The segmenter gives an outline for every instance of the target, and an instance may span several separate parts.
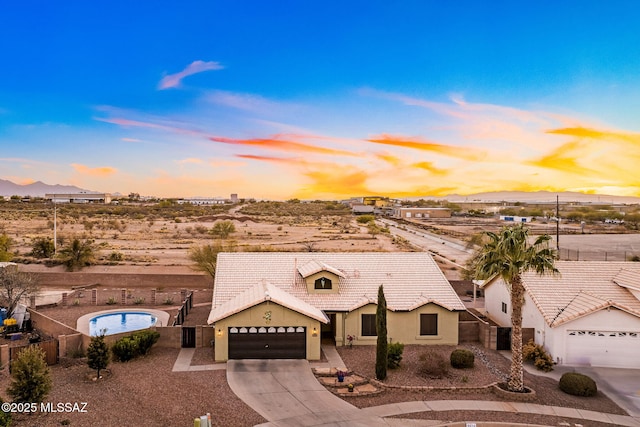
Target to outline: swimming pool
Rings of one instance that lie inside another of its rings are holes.
[[[135,312],[123,311],[121,312],[113,312],[105,314],[101,314],[94,317],[89,320],[89,335],[94,336],[98,335],[105,329],[105,335],[109,335],[146,329],[156,324],[158,318],[151,313],[143,312]]]

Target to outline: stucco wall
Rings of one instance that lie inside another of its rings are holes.
[[[216,322],[214,330],[215,340],[215,361],[224,361],[228,360],[228,327],[240,327],[263,326],[276,327],[299,326],[306,327],[307,338],[306,339],[306,352],[308,360],[319,360],[321,355],[320,348],[320,322],[310,318],[297,312],[272,302],[264,302],[258,305],[231,316],[225,319]],[[265,316],[266,311],[271,311],[271,320],[267,323]],[[316,336],[312,336],[315,328]]]
[[[400,342],[404,344],[445,345],[458,345],[459,338],[458,312],[452,312],[434,304],[428,304],[409,312],[397,312],[387,311],[387,337],[394,342]],[[361,314],[376,314],[376,304],[369,304],[347,314],[345,324],[345,333],[356,337],[353,345],[376,345],[377,336],[362,336]],[[438,314],[438,336],[420,336],[420,314]]]

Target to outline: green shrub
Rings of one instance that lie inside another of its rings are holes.
[[[559,388],[564,392],[571,395],[588,397],[596,395],[597,391],[597,386],[594,380],[588,376],[582,374],[569,372],[562,375],[559,382]]]
[[[6,392],[12,397],[14,402],[21,403],[27,402],[32,403],[38,403],[42,402],[52,388],[52,382],[50,370],[45,360],[46,354],[38,345],[31,345],[20,351],[17,358],[11,364],[11,373],[12,381]]]
[[[157,331],[149,330],[143,330],[122,338],[115,342],[112,348],[112,352],[116,361],[125,362],[131,360],[139,356],[146,355],[154,344],[158,341],[160,335]]]
[[[0,411],[0,427],[7,427],[11,426],[12,420],[11,412]],[[1,397],[0,399],[0,404],[4,402]]]
[[[136,342],[130,337],[123,337],[115,342],[112,347],[112,352],[115,360],[122,362],[125,362],[131,360],[136,356],[137,348]]]
[[[444,357],[438,353],[431,351],[427,351],[419,356],[420,364],[419,371],[421,375],[430,378],[444,378],[448,373],[448,367],[449,365]]]
[[[453,368],[460,369],[473,368],[474,364],[474,354],[470,350],[462,349],[457,349],[451,352],[450,359],[450,363]]]
[[[107,305],[115,305],[117,302],[115,298],[116,297],[109,297],[109,298],[106,302]]]
[[[401,362],[404,348],[404,344],[397,342],[399,343],[390,343],[388,346],[388,354],[387,352],[388,357],[387,366],[390,369],[395,369],[399,367]]]
[[[146,355],[154,344],[158,341],[160,335],[157,331],[151,330],[145,330],[134,333],[132,336],[137,345],[137,355]]]
[[[529,340],[523,347],[523,359],[526,360],[533,361],[536,368],[543,371],[548,372],[552,370],[554,363],[552,358],[545,350],[543,346],[534,343],[533,340]]]
[[[139,305],[144,304],[145,300],[145,299],[141,297],[138,297],[134,299],[134,303],[135,305]]]

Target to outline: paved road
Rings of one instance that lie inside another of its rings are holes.
[[[395,221],[387,219],[382,219],[379,221],[389,226],[391,234],[400,236],[406,239],[416,246],[424,250],[439,254],[443,258],[460,267],[463,267],[467,259],[471,257],[473,251],[468,249],[460,242],[450,238],[445,238],[429,232],[403,224],[401,229]]]
[[[306,425],[321,426],[338,425],[361,426],[388,426],[379,416],[367,414],[334,395],[318,382],[312,372],[307,360],[229,360],[227,364],[227,381],[233,392],[253,409],[269,421],[268,426],[295,426]]]

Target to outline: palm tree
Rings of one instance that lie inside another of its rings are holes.
[[[554,250],[549,247],[548,242],[552,238],[548,235],[541,235],[530,245],[528,238],[528,229],[521,224],[516,226],[504,227],[499,233],[487,232],[488,241],[479,249],[475,273],[477,279],[487,279],[498,276],[504,280],[510,294],[512,331],[511,340],[512,359],[509,379],[507,385],[508,391],[524,392],[522,342],[522,309],[524,304],[525,290],[522,280],[522,273],[532,270],[541,275],[549,273],[555,274],[559,272],[554,265],[556,254]]]

